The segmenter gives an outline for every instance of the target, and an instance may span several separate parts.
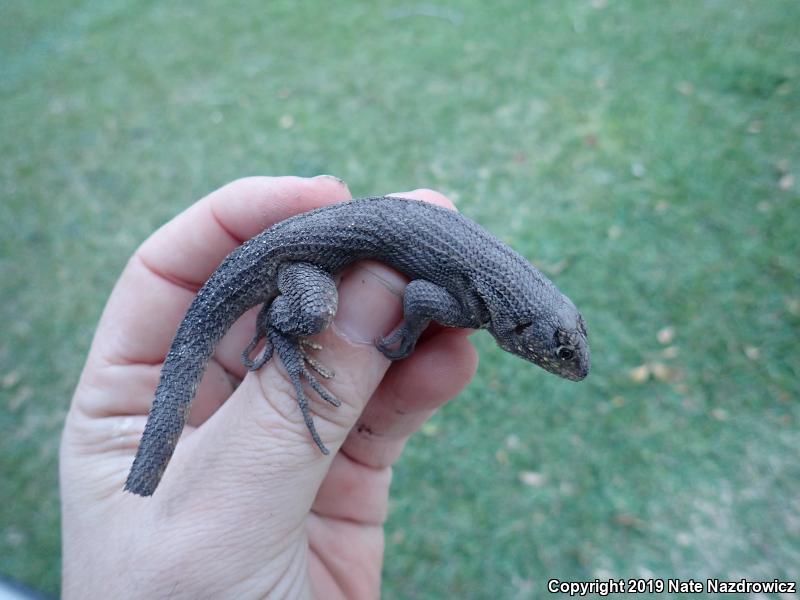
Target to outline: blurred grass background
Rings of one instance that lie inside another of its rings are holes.
[[[100,310],[127,257],[148,233],[196,199],[235,177],[254,174],[337,174],[360,196],[432,186],[547,271],[582,310],[590,327],[594,372],[580,385],[559,380],[498,351],[487,336],[476,336],[483,361],[471,387],[423,428],[396,469],[383,579],[386,598],[544,597],[546,580],[618,577],[800,579],[799,243],[800,217],[800,4],[794,0],[487,2],[154,2],[61,0],[0,3],[0,282],[0,473],[0,571],[56,595],[59,585],[57,450],[61,424]]]

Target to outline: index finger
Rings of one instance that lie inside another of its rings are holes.
[[[351,198],[349,190],[342,180],[329,176],[320,176],[314,178],[284,177],[253,177],[237,180],[203,198],[153,233],[138,249],[127,264],[110,297],[100,321],[90,355],[112,364],[157,364],[163,360],[176,329],[197,291],[227,255],[243,242],[270,226],[292,215]]]

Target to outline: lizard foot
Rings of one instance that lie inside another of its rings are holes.
[[[294,388],[304,421],[315,443],[323,454],[328,455],[329,451],[320,438],[311,415],[309,399],[305,392],[303,385],[303,378],[307,381],[311,388],[323,399],[332,405],[338,407],[342,402],[322,386],[306,365],[307,359],[306,354],[302,347],[304,344],[296,338],[287,336],[274,328],[269,328],[269,341],[279,356]]]
[[[311,349],[317,351],[322,350],[322,346],[319,344],[303,338],[299,339],[300,351],[305,362],[310,366],[321,376],[326,379],[332,379],[336,374],[331,370],[327,368],[314,357],[308,353],[307,349]]]
[[[341,406],[341,401],[328,391],[306,367],[304,366],[302,374],[309,384],[317,393],[321,397],[333,406],[337,407]]]
[[[265,336],[264,332],[260,330],[254,336],[251,341],[242,353],[242,361],[245,367],[251,371],[255,371],[261,368],[265,363],[269,361],[272,356],[274,347],[270,341],[267,341],[260,355],[254,360],[249,357],[258,344]]]
[[[417,338],[411,334],[406,325],[404,323],[388,336],[377,338],[375,344],[378,350],[387,358],[391,360],[398,360],[408,357],[413,351],[416,344]],[[396,345],[397,343],[397,348],[393,350],[389,347]]]
[[[258,314],[256,320],[256,332],[251,341],[242,353],[242,361],[245,367],[251,371],[255,371],[261,368],[272,357],[274,346],[270,338],[266,341],[262,352],[259,357],[254,360],[250,358],[253,351],[261,340],[266,337],[269,329],[269,304],[264,304]]]

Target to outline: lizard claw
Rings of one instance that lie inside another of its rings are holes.
[[[398,360],[408,357],[413,351],[416,344],[416,339],[413,339],[405,325],[402,325],[389,335],[390,336],[377,338],[375,341],[376,348],[387,358],[391,360]],[[396,349],[389,348],[397,343],[398,345]]]
[[[321,376],[326,379],[332,379],[336,374],[331,370],[327,368],[307,352],[305,348],[309,348],[315,350],[321,350],[322,348],[321,344],[304,339],[299,339],[300,348],[300,352],[305,362],[310,366]]]

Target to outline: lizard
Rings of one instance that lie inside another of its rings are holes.
[[[342,403],[321,384],[315,373],[326,379],[333,375],[306,350],[319,347],[306,339],[324,330],[335,317],[338,301],[334,276],[357,260],[374,259],[398,270],[411,280],[403,292],[403,320],[393,332],[374,341],[377,349],[392,361],[410,356],[421,333],[432,321],[445,326],[488,330],[499,347],[568,380],[580,381],[590,370],[590,354],[585,321],[571,300],[525,258],[476,223],[458,212],[420,201],[395,197],[380,196],[346,201],[296,215],[266,229],[231,252],[199,290],[179,326],[164,361],[151,409],[124,490],[143,496],[152,496],[174,451],[201,378],[218,342],[238,318],[251,308],[263,304],[256,318],[256,332],[241,357],[248,370],[257,370],[277,354],[292,384],[303,418],[312,439],[323,455],[330,453],[316,431],[304,382],[326,401],[337,407]],[[251,356],[262,340],[265,344],[255,359]]]

